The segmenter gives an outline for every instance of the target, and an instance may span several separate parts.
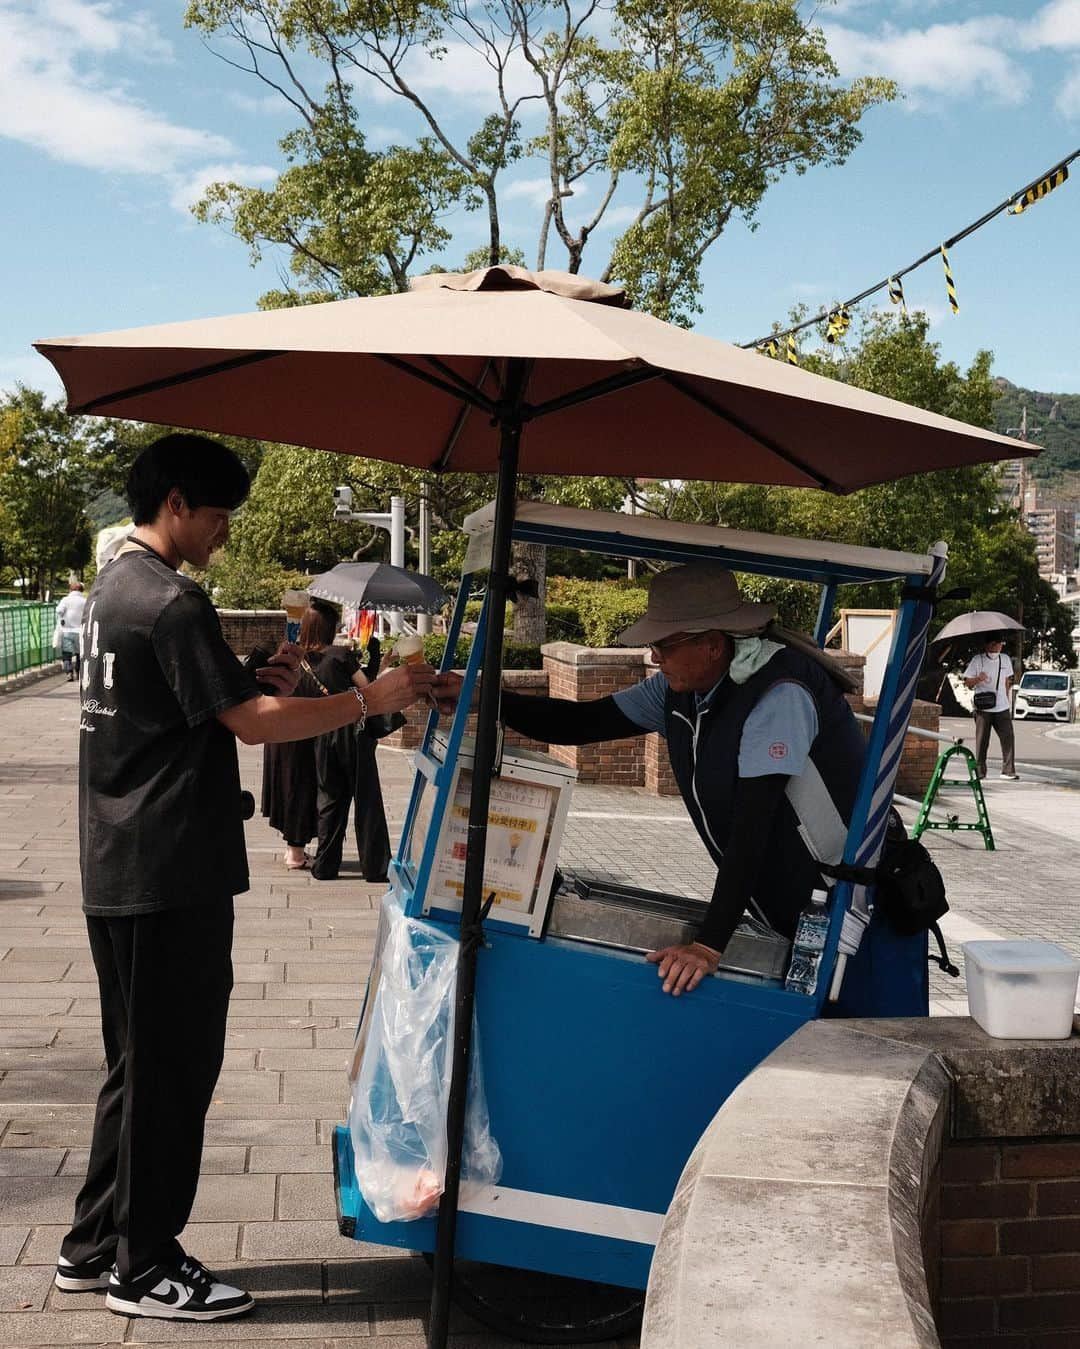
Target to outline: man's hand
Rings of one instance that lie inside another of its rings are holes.
[[[658,965],[658,976],[664,980],[663,991],[677,997],[684,991],[692,991],[706,975],[715,972],[720,962],[720,953],[700,942],[683,945],[675,945],[647,953],[646,960]]]
[[[258,681],[273,686],[275,696],[290,696],[296,688],[300,676],[299,664],[303,654],[298,645],[284,640],[271,657],[267,665],[259,668],[254,672]]]
[[[382,674],[364,689],[364,695],[370,715],[402,711],[416,701],[430,697],[438,674],[433,667],[425,663],[399,665]]]

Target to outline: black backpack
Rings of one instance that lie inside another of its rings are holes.
[[[943,878],[931,855],[920,842],[908,838],[903,822],[895,808],[890,808],[885,839],[878,865],[873,868],[822,864],[821,869],[827,876],[875,887],[875,907],[899,936],[913,936],[926,930],[933,934],[940,953],[929,957],[948,975],[955,977],[960,973],[951,960],[938,921],[949,910]]]

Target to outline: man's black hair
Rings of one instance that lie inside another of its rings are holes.
[[[250,488],[250,476],[240,459],[224,445],[207,437],[184,433],[170,433],[158,439],[141,452],[130,469],[126,484],[126,493],[135,525],[152,524],[173,487],[179,490],[187,506],[192,509],[207,506],[235,509],[246,497]]]

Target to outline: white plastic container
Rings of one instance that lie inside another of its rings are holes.
[[[1065,1039],[1071,1035],[1080,961],[1054,943],[1018,940],[982,940],[962,944],[970,1014],[988,1035],[996,1038]]]

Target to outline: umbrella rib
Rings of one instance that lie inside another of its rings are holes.
[[[523,420],[530,421],[580,404],[663,376],[664,372],[650,366],[643,366],[600,380],[548,401],[523,408]]]
[[[286,354],[282,351],[270,350],[249,353],[199,367],[193,370],[147,382],[103,395],[78,405],[69,405],[68,411],[73,415],[85,415],[93,413],[99,407],[181,386],[192,381],[219,374]]]
[[[438,474],[447,470],[450,458],[465,427],[472,405],[467,403],[460,408],[456,419],[441,453],[431,466],[431,471]],[[495,363],[493,358],[488,358],[477,382],[477,390],[483,386],[492,370]]]
[[[664,372],[663,378],[676,390],[740,431],[762,447],[786,463],[802,472],[820,488],[835,491],[843,490],[835,481],[822,475],[807,463],[778,445],[732,413],[722,408],[713,400],[670,372]]]
[[[386,353],[373,353],[376,358],[407,374],[420,380],[455,398],[463,398],[470,404],[491,415],[495,412],[495,404],[467,383],[459,385],[425,372],[405,360]]]

